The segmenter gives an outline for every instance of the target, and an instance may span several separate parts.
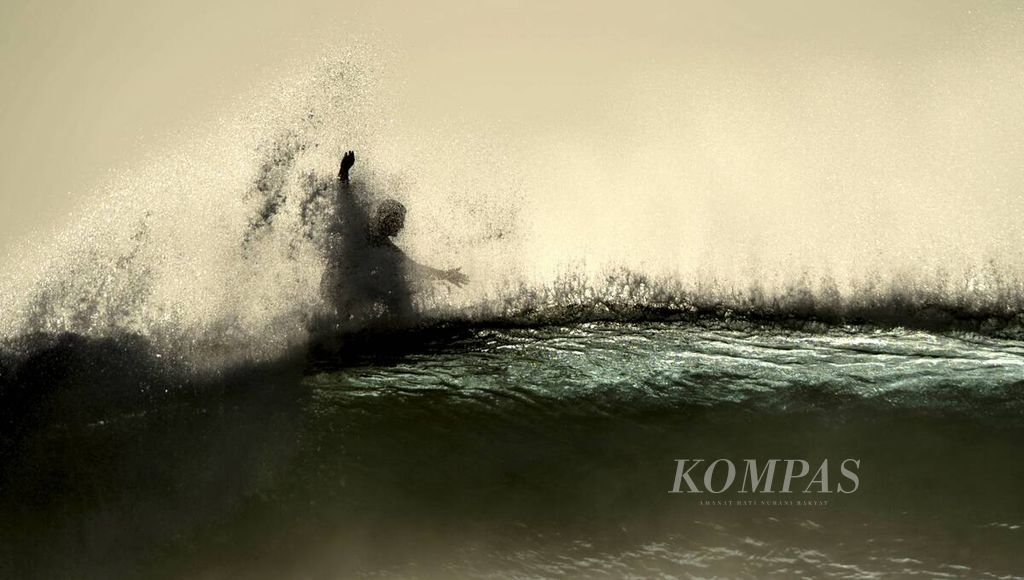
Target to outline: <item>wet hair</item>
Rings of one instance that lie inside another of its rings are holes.
[[[405,205],[394,199],[389,198],[384,200],[377,206],[373,222],[373,232],[379,235],[384,235],[389,230],[388,225],[389,223],[399,219],[404,219],[406,212]]]

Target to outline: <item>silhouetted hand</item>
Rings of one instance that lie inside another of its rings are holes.
[[[341,164],[338,176],[341,181],[345,182],[349,182],[349,170],[354,166],[355,160],[355,156],[353,151],[349,151],[344,154]]]
[[[468,283],[469,279],[465,274],[461,272],[461,268],[452,268],[454,269],[445,270],[442,275],[442,279],[451,283],[458,287],[462,287]]]

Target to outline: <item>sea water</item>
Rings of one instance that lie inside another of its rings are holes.
[[[340,578],[353,576],[447,578],[792,576],[858,578],[918,575],[928,577],[1008,577],[1021,571],[1020,541],[1024,532],[1023,468],[1018,455],[1024,439],[1024,350],[1018,342],[976,336],[846,327],[811,333],[750,325],[658,323],[594,323],[522,328],[464,328],[364,338],[363,355],[341,358],[322,353],[295,368],[268,368],[204,386],[207,392],[32,428],[6,472],[7,553],[13,574],[43,577]],[[787,493],[742,493],[737,485],[722,493],[672,493],[679,459],[803,459],[816,470],[823,460],[832,461],[830,494],[803,478]],[[857,459],[857,491],[838,494],[839,461]]]

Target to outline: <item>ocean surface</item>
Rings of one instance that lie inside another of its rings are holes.
[[[0,576],[8,578],[650,578],[654,577],[1007,578],[1024,576],[1024,344],[978,334],[834,325],[799,331],[767,325],[706,322],[600,322],[530,326],[441,326],[415,331],[361,333],[266,364],[219,371],[200,379],[178,377],[142,343],[67,335],[38,337],[33,356],[0,364],[3,428],[0,491]],[[671,493],[678,459],[801,459],[813,466],[858,458],[859,487],[851,493],[760,494]]]

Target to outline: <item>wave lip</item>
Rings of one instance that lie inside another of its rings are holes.
[[[740,287],[719,282],[684,281],[677,278],[655,277],[623,267],[596,279],[574,274],[565,275],[553,283],[536,288],[521,285],[490,301],[455,309],[441,307],[431,313],[435,318],[484,325],[554,325],[596,321],[717,323],[731,325],[747,324],[810,331],[838,326],[894,328],[899,327],[937,332],[970,332],[1011,339],[1024,339],[1024,285],[1013,279],[1001,280],[998,286],[985,292],[969,289],[966,284],[917,284],[905,281],[880,288],[874,284],[865,284],[841,293],[830,281],[815,285],[804,280],[776,292],[769,292],[759,286]]]

